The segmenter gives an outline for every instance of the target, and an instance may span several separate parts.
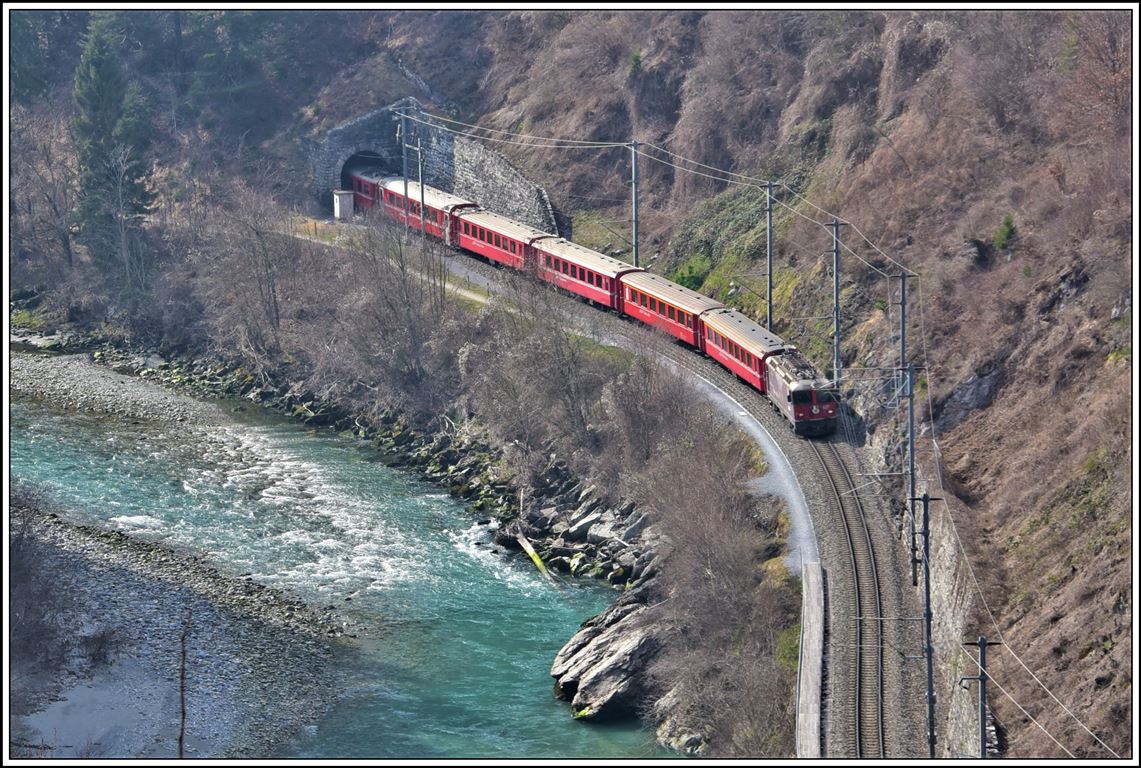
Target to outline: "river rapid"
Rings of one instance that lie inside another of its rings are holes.
[[[440,489],[380,463],[368,447],[321,430],[308,429],[248,405],[196,402],[96,367],[81,359],[14,356],[10,409],[10,479],[33,487],[64,512],[69,522],[99,526],[194,557],[228,575],[258,582],[333,613],[350,635],[339,639],[326,680],[311,682],[332,689],[331,703],[317,718],[282,736],[265,757],[330,758],[638,758],[662,756],[650,732],[631,725],[590,725],[573,721],[568,706],[554,698],[549,670],[554,655],[582,621],[603,609],[616,594],[596,585],[551,586],[526,559],[496,549],[490,524],[475,518]]]

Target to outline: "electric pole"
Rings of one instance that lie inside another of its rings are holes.
[[[772,316],[773,312],[772,295],[772,262],[773,240],[772,221],[773,183],[770,179],[766,184],[767,197],[766,202],[766,238],[767,270],[767,289],[766,300],[767,304],[766,323],[766,329],[771,332],[773,323]]]
[[[922,533],[923,537],[924,591],[924,636],[927,678],[927,708],[929,757],[935,759],[935,698],[933,676],[933,658],[932,617],[930,579],[930,544],[929,521],[929,502],[934,500],[925,491],[921,498],[923,511]]]
[[[630,143],[631,152],[632,184],[632,252],[633,266],[638,267],[639,261],[638,230],[639,232],[638,211],[638,155],[637,148],[639,143],[634,139]]]
[[[399,112],[400,118],[400,140],[402,159],[403,192],[404,208],[404,221],[406,234],[409,227],[409,204],[408,181],[407,138],[407,125],[405,108],[403,106]]]
[[[417,159],[418,180],[420,191],[420,227],[422,236],[426,236],[425,219],[425,193],[423,175],[423,171],[422,146],[420,136],[417,135],[416,143]]]
[[[979,714],[979,757],[983,759],[987,758],[987,726],[986,682],[987,678],[986,667],[986,649],[988,645],[1001,645],[1001,642],[988,642],[985,636],[980,636],[977,642],[965,642],[963,646],[976,645],[979,650],[979,676],[965,676],[960,678],[960,683],[967,680],[977,680],[979,684],[978,708]]]
[[[840,343],[841,339],[840,322],[840,248],[839,229],[844,223],[835,218],[831,224],[833,231],[833,266],[834,288],[833,320],[834,330],[834,356],[833,379],[837,392],[840,388],[841,370],[841,360]]]
[[[914,389],[914,364],[909,364],[906,369],[907,381],[908,419],[908,504],[910,523],[912,572],[913,586],[918,586],[916,525],[915,518],[915,432]]]
[[[900,309],[899,332],[900,337],[899,342],[899,368],[901,375],[907,364],[906,355],[906,317],[907,295],[907,272],[901,272],[899,276],[900,280],[900,296],[899,305]],[[902,395],[903,387],[903,381],[898,381],[897,391]]]

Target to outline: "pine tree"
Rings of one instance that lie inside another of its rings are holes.
[[[104,275],[121,289],[132,292],[142,287],[146,277],[141,248],[141,223],[150,203],[145,155],[148,142],[145,106],[137,89],[129,85],[117,48],[110,16],[96,12],[92,17],[75,77],[74,96],[78,108],[73,127],[80,177],[80,202],[77,216],[80,226],[80,242],[86,245],[94,262],[102,268]]]

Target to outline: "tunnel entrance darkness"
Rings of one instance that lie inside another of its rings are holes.
[[[364,169],[379,170],[386,174],[399,173],[398,169],[394,171],[382,155],[369,151],[363,151],[351,155],[343,164],[340,175],[340,189],[352,189],[352,182],[350,177],[353,172]]]

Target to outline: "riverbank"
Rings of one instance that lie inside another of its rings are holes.
[[[479,522],[494,530],[496,543],[517,551],[525,538],[553,572],[600,578],[623,590],[622,605],[651,603],[654,550],[645,546],[653,531],[632,503],[609,509],[595,489],[576,480],[562,463],[553,459],[520,509],[518,491],[506,481],[496,452],[472,434],[451,432],[419,433],[397,418],[384,416],[376,424],[347,416],[292,386],[255,385],[244,372],[204,361],[166,360],[152,354],[128,353],[105,345],[82,355],[12,354],[10,363],[12,397],[39,399],[55,408],[119,418],[138,423],[160,422],[179,430],[192,430],[218,422],[243,401],[204,402],[181,396],[180,392],[202,396],[240,398],[311,423],[320,422],[376,447],[388,464],[412,470],[463,500]],[[615,719],[634,714],[645,692],[645,672],[656,647],[652,627],[623,621],[631,614],[616,605],[592,622],[608,627],[606,634],[584,630],[574,637],[555,662],[556,691],[573,704],[570,713],[582,719]],[[223,734],[200,742],[195,748],[211,755],[223,750],[254,755]],[[116,754],[156,754],[138,739],[117,740],[102,733],[100,749],[108,739]],[[55,744],[42,731],[56,727],[63,713],[49,707],[43,720],[32,720],[41,737],[23,742]],[[173,592],[153,601],[168,607],[164,614],[181,615],[186,597]],[[163,667],[159,663],[120,664],[117,674],[150,674]],[[642,639],[633,645],[637,653],[617,652],[615,640],[629,635]],[[94,739],[76,733],[60,742],[81,749]],[[142,646],[145,658],[169,655],[170,648]],[[73,685],[65,697],[71,705],[84,698],[85,691]],[[114,625],[147,624],[133,616],[115,616]],[[168,682],[166,668],[148,688],[156,690]],[[169,625],[159,635],[177,637],[178,629]],[[119,683],[104,680],[103,689],[113,691]],[[120,605],[123,600],[89,600]],[[125,537],[103,533],[115,537],[120,549]],[[96,531],[87,530],[84,535],[89,542]],[[161,733],[152,733],[152,740],[163,741]],[[171,719],[169,701],[164,718]]]
[[[13,756],[61,758],[167,758],[179,756],[181,637],[189,619],[185,663],[185,755],[189,757],[250,757],[263,755],[333,704],[332,659],[344,628],[329,614],[245,579],[227,576],[193,558],[110,531],[66,522],[55,509],[26,493],[16,492],[10,511],[11,529],[34,554],[32,580],[49,580],[55,598],[49,617],[65,639],[53,664],[31,664],[18,652],[11,653],[10,748]]]

